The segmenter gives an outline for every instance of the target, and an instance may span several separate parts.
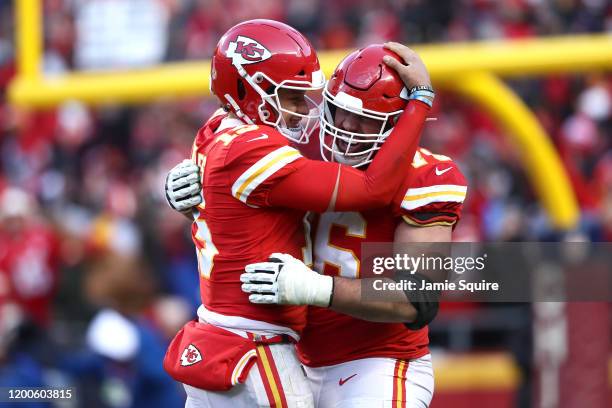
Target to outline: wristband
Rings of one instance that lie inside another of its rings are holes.
[[[409,97],[409,100],[418,100],[424,103],[430,107],[431,108],[433,104],[433,100],[431,98],[423,96],[421,96],[411,97],[413,96]]]
[[[409,94],[411,94],[417,91],[429,91],[433,93],[435,93],[434,89],[431,86],[427,85],[419,85],[413,87],[409,90]]]
[[[435,93],[428,91],[415,91],[415,92],[411,94],[409,98],[424,97],[428,97],[432,99],[432,101],[435,97]]]
[[[410,89],[408,99],[418,100],[426,104],[431,108],[433,104],[433,101],[435,97],[435,93],[432,87],[427,85],[420,85],[414,87]]]

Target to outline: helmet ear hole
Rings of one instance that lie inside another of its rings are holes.
[[[396,115],[394,116],[389,118],[388,122],[386,124],[384,130],[383,128],[383,133],[390,131],[394,126],[398,123],[400,115]]]
[[[237,82],[237,93],[239,100],[243,100],[245,98],[246,94],[246,90],[243,82],[242,79],[238,79]]]
[[[261,110],[261,114],[263,118],[267,120],[270,116],[270,112],[269,111],[264,109],[265,110]]]

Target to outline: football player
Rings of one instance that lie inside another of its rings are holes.
[[[459,219],[467,188],[464,176],[449,157],[433,154],[422,147],[415,154],[411,164],[412,170],[404,174],[404,184],[390,205],[384,208],[358,212],[325,212],[319,216],[314,241],[314,271],[300,261],[286,254],[272,254],[273,262],[249,265],[242,277],[244,291],[251,293],[250,300],[258,304],[291,304],[325,306],[309,308],[307,325],[297,346],[300,358],[305,366],[317,407],[428,407],[433,394],[434,382],[428,343],[427,324],[435,317],[438,307],[437,298],[433,293],[409,291],[390,294],[386,302],[362,302],[360,277],[367,275],[360,264],[362,244],[370,242],[392,242],[396,244],[422,242],[450,242],[452,228]],[[391,125],[406,107],[403,83],[391,67],[401,63],[397,58],[387,66],[381,61],[392,53],[381,46],[374,45],[352,53],[338,66],[324,91],[324,108],[320,136],[321,151],[324,158],[366,169],[378,154]],[[315,289],[333,280],[333,292],[322,292]],[[408,277],[420,285],[425,276],[417,274]],[[312,299],[305,295],[314,292],[326,297]]]
[[[309,109],[306,92],[321,89],[325,84],[314,49],[302,35],[287,25],[267,20],[254,20],[234,26],[221,39],[212,59],[211,90],[224,106],[198,131],[192,151],[192,160],[202,171],[202,201],[193,210],[192,233],[198,256],[202,305],[198,311],[199,322],[189,322],[174,339],[164,361],[164,367],[176,379],[184,383],[187,393],[187,407],[313,406],[312,396],[291,342],[297,341],[306,323],[306,307],[298,305],[264,305],[251,303],[241,290],[240,275],[247,264],[265,260],[270,253],[278,250],[310,263],[309,229],[304,227],[305,212],[364,210],[388,205],[403,182],[433,98],[433,92],[423,95],[421,88],[431,89],[428,73],[419,57],[406,47],[402,49],[402,62],[394,65],[405,81],[407,106],[375,158],[364,173],[349,166],[305,159],[290,143],[304,143],[314,128],[318,115]],[[181,196],[193,194],[201,185],[192,182],[193,166],[183,165],[171,172],[167,180],[167,198],[173,208],[181,210]],[[330,280],[306,295],[308,305],[323,297],[320,292],[331,292]]]

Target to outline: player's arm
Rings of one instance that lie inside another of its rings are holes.
[[[437,312],[437,299],[430,297],[424,297],[427,293],[411,291],[407,294],[401,291],[391,291],[385,294],[385,302],[362,302],[361,290],[362,286],[372,287],[374,279],[390,282],[395,282],[389,278],[379,278],[353,279],[338,277],[334,277],[333,290],[329,307],[333,310],[366,320],[381,322],[396,322],[411,323],[421,319],[418,326],[423,326],[431,321]],[[401,244],[421,243],[451,242],[452,227],[435,225],[427,227],[416,227],[403,222],[396,227],[394,245],[401,247]],[[427,279],[422,275],[407,275],[400,278],[414,279],[420,288],[420,279]]]
[[[462,206],[467,191],[466,180],[459,169],[448,157],[436,155],[437,161],[427,165],[416,164],[420,171],[410,180],[406,190],[401,190],[394,202],[393,211],[397,216],[401,216],[403,221],[397,225],[394,236],[394,252],[398,254],[424,254],[430,257],[447,256],[450,249],[449,245],[440,245],[440,243],[451,243],[452,229],[460,217]],[[334,288],[330,308],[366,320],[389,322],[404,322],[410,329],[418,329],[428,324],[437,314],[439,293],[435,291],[408,290],[404,291],[385,291],[385,302],[361,302],[361,287],[372,287],[373,279],[356,280],[334,277]],[[447,277],[444,271],[423,269],[413,273],[406,271],[396,271],[394,278],[383,278],[390,282],[405,280],[414,282],[414,287],[421,288],[423,282],[441,282]],[[433,157],[429,151],[421,150]]]
[[[394,199],[394,212],[404,220],[396,228],[394,239],[394,253],[402,255],[424,256],[429,258],[449,256],[452,229],[459,219],[467,190],[466,181],[461,172],[448,157],[434,154],[421,148],[421,154],[425,154],[437,160],[423,165],[418,160],[415,164],[420,170],[410,182],[409,187]],[[413,318],[403,321],[409,329],[418,329],[424,327],[434,319],[438,312],[440,291],[434,290],[416,290],[409,287],[403,291],[385,291],[385,299],[389,296],[399,297],[403,295],[403,302],[394,306],[398,314],[411,314]],[[447,277],[446,270],[421,268],[417,271],[397,270],[391,279],[386,279],[391,282],[408,281],[415,288],[425,287],[424,283],[444,282]],[[390,315],[378,315],[361,317],[370,321],[381,317],[386,320]],[[366,310],[375,313],[376,303],[366,304]],[[366,287],[372,287],[371,278]],[[389,300],[398,301],[394,298]]]
[[[384,206],[390,203],[409,169],[429,107],[426,103],[413,99],[402,114],[398,122],[369,167],[365,172],[336,163],[311,160],[302,157],[297,150],[286,145],[286,141],[279,135],[262,133],[259,129],[246,133],[238,140],[233,141],[230,148],[228,168],[232,182],[232,195],[245,204],[258,207],[281,207],[320,212],[331,210],[362,210]],[[172,169],[168,174],[165,187],[167,203],[190,219],[191,208],[201,202],[201,186],[198,166],[187,160]]]
[[[371,287],[374,280],[395,281],[389,278],[377,278],[355,279],[322,275],[312,270],[300,261],[287,254],[272,254],[269,262],[265,262],[247,265],[246,271],[241,277],[243,291],[250,293],[249,299],[255,303],[294,304],[327,307],[338,312],[368,321],[406,323],[411,329],[418,329],[429,323],[437,313],[437,298],[426,292],[411,291],[409,295],[401,291],[393,291],[385,294],[385,301],[362,301],[362,287],[367,286]],[[403,222],[396,228],[394,245],[421,242],[434,243],[451,241],[452,226],[444,226],[416,227]],[[410,279],[423,279],[414,275],[410,275]]]
[[[258,129],[243,135],[242,139],[231,142],[229,167],[232,195],[246,204],[257,207],[281,207],[320,212],[328,211],[361,210],[385,206],[391,202],[410,167],[429,108],[427,104],[418,100],[412,100],[408,104],[395,127],[365,172],[336,163],[311,160],[302,157],[297,150],[286,145],[286,141],[279,135],[267,134]],[[187,160],[172,169],[168,174],[165,186],[166,198],[170,207],[190,218],[191,208],[201,202],[201,186],[198,166]]]
[[[249,265],[241,278],[244,283],[243,291],[251,293],[250,300],[256,303],[293,303],[330,307],[337,311],[367,320],[387,322],[402,322],[412,329],[417,329],[427,324],[435,317],[438,307],[438,293],[433,291],[395,291],[386,294],[384,302],[363,302],[361,288],[372,286],[372,279],[359,280],[321,275],[311,270],[300,262],[287,255],[273,254],[282,264],[264,263]],[[459,219],[467,188],[465,179],[456,165],[445,158],[447,168],[441,172],[437,165],[421,166],[418,174],[410,180],[411,187],[401,190],[394,201],[393,212],[404,220],[395,228],[394,247],[396,253],[405,253],[411,250],[419,255],[424,253],[428,256],[446,256],[449,246],[438,243],[450,243],[452,228]],[[417,288],[423,281],[441,282],[445,277],[445,271],[421,270],[414,274],[398,270],[392,280],[409,280],[415,282]],[[411,244],[410,248],[401,246]]]
[[[301,159],[301,165],[269,189],[266,205],[271,206],[293,208],[308,211],[356,211],[382,207],[390,203],[410,169],[411,163],[420,139],[420,135],[429,109],[429,105],[417,100],[411,100],[398,122],[366,171],[361,171],[345,165],[320,161]]]
[[[366,171],[360,171],[348,166],[305,159],[289,146],[276,146],[270,135],[259,133],[250,139],[245,137],[242,142],[232,143],[230,156],[236,165],[229,166],[233,181],[232,194],[238,199],[252,206],[282,207],[321,212],[325,211],[364,210],[384,206],[390,203],[410,168],[411,162],[419,142],[422,128],[433,100],[433,94],[424,97],[422,91],[409,94],[411,99],[391,133]],[[428,72],[419,56],[407,47],[397,43],[388,43],[387,47],[402,57],[405,64],[387,56],[384,62],[397,71],[407,88],[424,87],[432,88]],[[169,198],[168,202],[173,208],[178,205]],[[189,186],[189,193],[191,198],[194,193]],[[277,150],[270,150],[275,145]]]
[[[421,97],[418,92],[410,92],[410,101],[390,134],[364,173],[349,166],[323,162],[304,160],[304,164],[271,188],[268,198],[269,205],[273,206],[293,208],[310,211],[337,211],[364,210],[384,206],[390,203],[410,169],[412,160],[419,143],[421,132],[434,97]],[[405,65],[390,57],[385,57],[384,62],[397,72],[409,90],[423,86],[431,89],[431,82],[425,65],[417,54],[409,48],[397,43],[390,43],[385,46],[401,56]]]
[[[416,149],[429,107],[421,101],[411,101],[371,164],[365,172],[341,164],[310,160],[302,157],[297,150],[282,144],[273,144],[265,139],[258,141],[259,133],[251,139],[232,144],[232,156],[243,158],[232,169],[232,195],[246,204],[258,207],[280,207],[319,212],[332,211],[365,210],[384,206],[390,203],[409,169],[410,163]],[[165,185],[166,199],[170,207],[191,219],[191,209],[201,202],[201,187],[198,166],[186,161],[176,166],[168,173]],[[268,176],[263,180],[259,180],[263,176]],[[247,156],[252,160],[244,160]]]

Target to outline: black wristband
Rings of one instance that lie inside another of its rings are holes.
[[[334,294],[335,284],[335,279],[336,278],[332,277],[332,288],[331,290],[329,302],[327,307],[330,308],[332,305],[333,298]]]

